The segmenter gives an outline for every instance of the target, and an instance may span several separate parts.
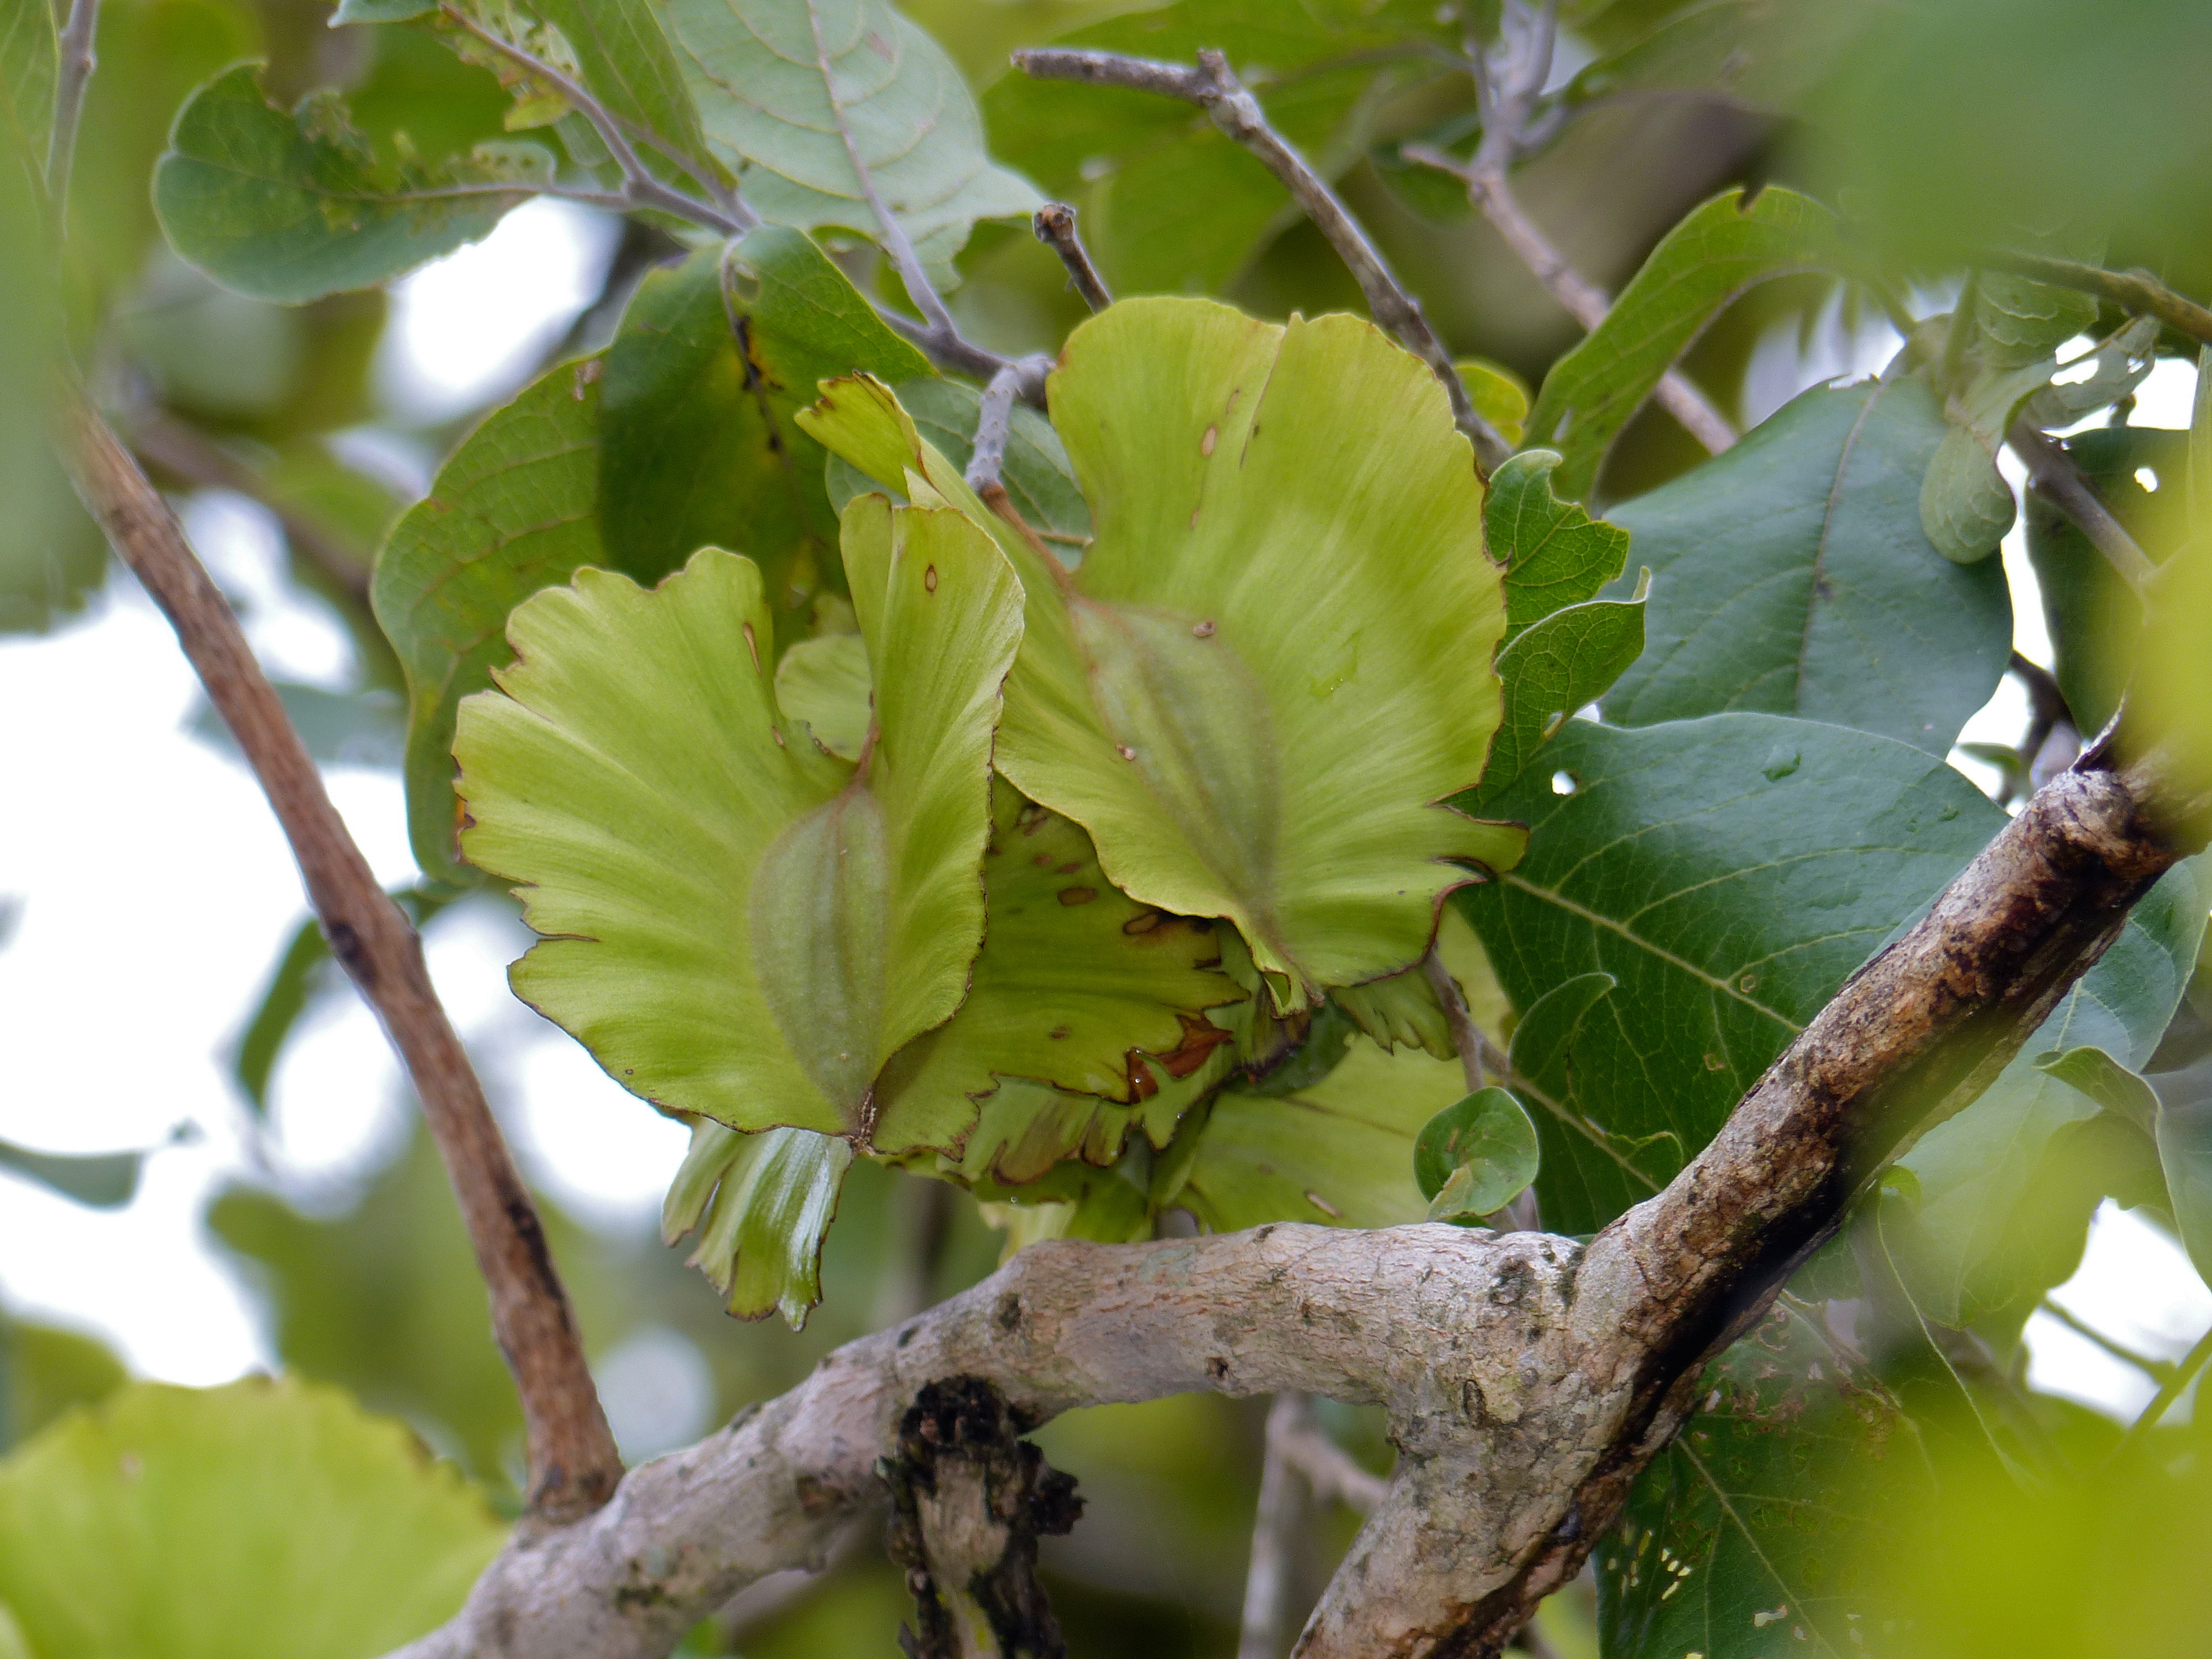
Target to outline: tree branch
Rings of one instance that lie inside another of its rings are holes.
[[[2022,420],[2015,422],[2006,439],[2027,468],[2029,483],[2076,525],[2116,572],[2140,596],[2144,595],[2158,568],[2106,505],[2062,445]]]
[[[1502,167],[1463,165],[1430,146],[1409,143],[1401,149],[1405,159],[1453,174],[1466,185],[1469,197],[1516,255],[1586,332],[1594,332],[1610,311],[1611,300],[1579,274],[1523,210]],[[1738,436],[1733,426],[1705,394],[1678,371],[1671,368],[1662,375],[1655,394],[1656,400],[1709,453],[1717,454],[1733,446]]]
[[[991,490],[1004,491],[1001,479],[1006,449],[1010,438],[1012,407],[1020,390],[1023,374],[1022,365],[1010,363],[994,374],[981,395],[973,452],[963,477],[970,489],[987,500]]]
[[[83,502],[173,625],[184,650],[254,771],[292,847],[310,900],[334,952],[379,1016],[406,1066],[451,1178],[490,1298],[494,1332],[514,1375],[528,1430],[532,1516],[549,1522],[578,1518],[607,1500],[623,1469],[591,1378],[578,1331],[530,1194],[514,1164],[464,1050],[431,986],[416,931],[376,883],[226,603],[192,552],[172,513],[109,427],[75,393],[64,410],[63,453]]]
[[[1061,1241],[1032,1246],[981,1285],[902,1326],[839,1349],[795,1390],[746,1413],[714,1439],[633,1472],[611,1505],[579,1527],[516,1540],[487,1572],[455,1622],[405,1650],[409,1659],[658,1659],[691,1623],[764,1574],[815,1562],[847,1522],[879,1501],[869,1470],[927,1383],[981,1376],[1031,1423],[1074,1407],[1202,1389],[1238,1395],[1298,1390],[1386,1408],[1401,1457],[1387,1489],[1298,1643],[1303,1659],[1498,1654],[1613,1522],[1636,1476],[1688,1417],[1705,1362],[1761,1317],[1794,1269],[1838,1228],[1850,1204],[1917,1133],[1972,1100],[2123,927],[2130,908],[2174,861],[2203,844],[2207,800],[2179,795],[2160,757],[2121,767],[2095,750],[2038,794],[1900,939],[1858,971],[1745,1098],[1718,1135],[1668,1188],[1583,1245],[1545,1235],[1421,1225],[1367,1232],[1280,1224],[1237,1234],[1114,1247]]]
[[[67,205],[76,143],[88,86],[96,66],[95,43],[100,0],[74,0],[60,36],[52,127],[46,163],[46,185],[57,224],[65,227]]]
[[[702,201],[664,182],[645,165],[620,122],[586,87],[527,50],[505,39],[450,0],[443,0],[438,10],[445,19],[537,79],[554,88],[591,125],[623,175],[626,205],[656,208],[692,223],[730,235],[741,234],[760,225],[759,216],[741,199],[731,194],[724,207]]]
[[[1366,234],[1322,177],[1268,124],[1255,98],[1243,86],[1219,51],[1200,51],[1196,69],[1086,50],[1039,48],[1014,52],[1015,65],[1036,78],[1121,87],[1173,97],[1204,108],[1224,133],[1254,154],[1282,183],[1335,250],[1356,279],[1374,319],[1426,362],[1447,392],[1457,427],[1470,441],[1485,475],[1510,454],[1510,445],[1476,410],[1448,350],[1434,334],[1417,300],[1402,286]]]
[[[1265,1451],[1249,1554],[1237,1659],[1279,1659],[1284,1650],[1297,1542],[1308,1509],[1285,1444],[1299,1420],[1310,1415],[1310,1401],[1305,1395],[1290,1390],[1274,1396],[1267,1419]]]
[[[2007,249],[1979,252],[1974,257],[1978,264],[2005,270],[2045,283],[2088,293],[2110,301],[2131,313],[2154,316],[2203,344],[2212,345],[2212,311],[2168,288],[2144,271],[2114,272],[2092,264]]]
[[[1113,300],[1078,234],[1075,209],[1065,204],[1051,203],[1037,210],[1032,220],[1035,235],[1058,255],[1069,275],[1071,284],[1094,313],[1111,305]]]
[[[2212,1329],[2208,1329],[2162,1382],[2156,1395],[2125,1433],[2115,1455],[2137,1444],[2154,1429],[2212,1358]]]

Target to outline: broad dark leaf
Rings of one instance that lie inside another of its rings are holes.
[[[2013,625],[2003,573],[1994,562],[1964,568],[1936,554],[1921,529],[1918,502],[1927,462],[1947,430],[1933,394],[1915,380],[1896,380],[1805,392],[1729,452],[1611,514],[1632,533],[1634,560],[1652,571],[1644,658],[1624,675],[1603,703],[1608,719],[1635,726],[1741,708],[1791,714],[1889,736],[1941,755],[1995,688],[2008,658]]]
[[[1595,1552],[1605,1659],[1774,1659],[1800,1653],[1841,1659],[1870,1650],[1869,1555],[1893,1526],[1899,1501],[1934,1498],[1936,1484],[1917,1432],[1876,1380],[1844,1358],[1802,1313],[1779,1309],[1750,1336],[1730,1348],[1707,1370],[1700,1406],[1681,1434],[1637,1480],[1619,1528]]]
[[[0,1170],[27,1179],[84,1205],[106,1210],[122,1206],[135,1196],[145,1154],[135,1152],[104,1154],[71,1155],[41,1152],[0,1139]]]
[[[1961,776],[1924,752],[1875,735],[1771,715],[1734,714],[1628,731],[1570,719],[1538,765],[1481,811],[1528,822],[1530,849],[1519,867],[1454,896],[1480,936],[1513,1005],[1528,1011],[1545,993],[1588,973],[1610,973],[1619,985],[1585,1015],[1566,1054],[1531,1080],[1544,1158],[1538,1188],[1547,1224],[1569,1233],[1592,1231],[1662,1184],[1713,1134],[1742,1094],[1856,967],[1949,879],[2003,821],[1999,811]]]
[[[378,156],[356,131],[335,94],[313,94],[289,115],[266,101],[255,65],[240,65],[202,88],[179,116],[168,151],[155,172],[155,202],[164,230],[179,253],[228,287],[254,298],[291,303],[384,282],[488,234],[503,215],[552,178],[553,158],[536,144],[480,144],[469,160],[434,167]]]

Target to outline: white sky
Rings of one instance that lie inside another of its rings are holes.
[[[0,773],[13,787],[0,817],[0,892],[20,905],[14,937],[0,951],[0,1137],[59,1152],[152,1146],[186,1123],[197,1138],[151,1158],[139,1197],[122,1212],[91,1212],[0,1173],[0,1297],[17,1311],[100,1332],[141,1374],[209,1384],[274,1362],[252,1300],[208,1242],[198,1217],[210,1193],[252,1167],[227,1054],[304,905],[289,855],[249,775],[185,731],[198,694],[166,624],[125,574],[86,619],[48,638],[0,642]],[[683,1151],[684,1134],[603,1077],[582,1050],[507,994],[503,969],[526,943],[518,923],[485,904],[449,911],[428,933],[432,975],[488,1077],[531,1173],[583,1219],[627,1230],[646,1225]],[[491,237],[404,283],[379,380],[402,419],[437,419],[510,388],[593,294],[611,239],[603,220],[544,202],[517,211]],[[368,1011],[349,996],[329,999],[289,1047],[275,1079],[276,1179],[302,1200],[337,1206],[404,1133],[398,1069]],[[283,581],[274,529],[250,502],[202,497],[189,516],[195,543],[244,611],[250,640],[275,676],[343,684],[350,644],[319,603]],[[2142,1352],[2176,1358],[2212,1320],[2212,1296],[2157,1228],[2106,1206],[2080,1273],[2058,1295],[2072,1312]],[[696,1356],[660,1352],[673,1333],[647,1333],[600,1367],[639,1425],[625,1440],[674,1443],[695,1430]],[[1756,415],[1823,378],[1878,368],[1897,344],[1885,325],[1850,336],[1832,320],[1805,354],[1781,331],[1762,343],[1749,371]],[[2030,1326],[2034,1382],[2124,1415],[2149,1398],[2148,1382],[2043,1315]],[[396,775],[333,769],[331,791],[381,880],[396,887],[413,878]],[[2166,362],[2140,394],[2139,423],[2185,427],[2194,373]],[[2003,550],[2019,599],[2018,647],[2047,664],[2048,642],[2017,530]],[[1966,735],[2014,742],[2026,723],[2026,701],[2008,679]]]

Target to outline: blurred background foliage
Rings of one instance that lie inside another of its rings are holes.
[[[2212,291],[2212,9],[2185,0],[2134,0],[2125,17],[2075,0],[1585,0],[1565,8],[1555,134],[1515,175],[1521,198],[1583,276],[1617,292],[1669,226],[1721,188],[1787,184],[1821,196],[1905,272],[1939,285],[1975,243],[2098,221],[2106,264],[2149,266],[2186,291]],[[485,407],[412,408],[380,375],[396,302],[374,289],[283,308],[226,291],[167,252],[154,224],[147,179],[190,90],[240,58],[266,58],[272,99],[339,85],[369,142],[440,159],[501,135],[507,99],[493,76],[401,24],[330,29],[324,0],[107,0],[67,213],[73,229],[58,291],[39,262],[38,202],[18,169],[0,167],[0,386],[37,384],[64,340],[104,390],[149,471],[178,495],[229,490],[263,503],[281,527],[291,577],[349,632],[354,683],[286,691],[321,757],[397,764],[402,677],[366,599],[383,535]],[[1260,167],[1186,107],[1030,84],[1006,70],[1011,48],[1065,37],[1152,56],[1225,45],[1287,133],[1323,164],[1454,349],[1537,383],[1581,332],[1451,182],[1398,157],[1413,138],[1467,155],[1480,129],[1467,76],[1403,41],[1481,23],[1481,4],[1310,0],[908,0],[976,88],[998,159],[1080,209],[1087,240],[1115,292],[1207,291],[1264,316],[1361,307],[1344,267]],[[1909,1198],[1901,1183],[1816,1265],[1819,1298],[1850,1302],[1859,1325],[1842,1335],[1927,1432],[1879,1440],[1838,1418],[1838,1510],[1888,1508],[1877,1561],[1906,1651],[1962,1655],[2198,1651],[2206,1622],[2206,1425],[2166,1427],[2124,1448],[2106,1419],[2018,1388],[2021,1322],[2079,1259],[2085,1212],[2108,1193],[2158,1207],[2155,1159],[2104,1116],[2070,1125],[2039,1152],[1998,1246],[2026,1288],[1956,1330],[1929,1325],[1898,1273],[1884,1220]],[[341,1194],[242,1179],[212,1204],[207,1225],[257,1288],[283,1363],[405,1421],[514,1510],[520,1419],[441,1170],[420,1133]],[[824,1259],[825,1304],[803,1332],[728,1320],[676,1249],[545,1211],[549,1234],[605,1375],[626,1452],[650,1456],[798,1380],[823,1352],[982,1277],[1003,1244],[965,1196],[862,1163],[852,1171]],[[1037,1437],[1090,1504],[1083,1526],[1047,1548],[1050,1582],[1076,1655],[1158,1659],[1233,1651],[1265,1406],[1205,1396],[1073,1413]],[[0,397],[0,632],[41,633],[82,612],[107,579],[109,556],[47,460],[34,398]],[[882,1652],[906,1603],[895,1571],[866,1538],[811,1589],[769,1586],[694,1637],[690,1652],[780,1656]],[[1772,411],[1750,369],[1763,340],[1846,337],[1876,308],[1863,289],[1803,275],[1753,288],[1702,333],[1680,367],[1741,427]],[[970,337],[1003,353],[1052,350],[1084,313],[1057,262],[1022,226],[981,224],[960,257],[953,309]],[[2069,523],[2033,507],[2028,544],[2061,636],[2063,689],[2089,731],[2115,696],[2106,629],[2068,650],[2063,628],[2132,604]],[[0,1316],[0,1447],[117,1387],[124,1368],[91,1338]],[[513,380],[608,341],[636,283],[682,250],[670,234],[637,222],[606,230],[599,291]],[[2156,557],[2180,539],[2140,471],[2174,465],[2178,435],[2122,428],[2076,439],[2073,451]],[[316,998],[337,991],[311,930],[281,964],[240,1066],[241,1099],[258,1103],[275,1048]],[[1643,495],[1705,459],[1684,429],[1654,405],[1613,446],[1597,491],[1608,502]],[[1764,1424],[1802,1414],[1808,1398],[1743,1377],[1741,1413],[1710,1425],[1755,1487]],[[2212,1002],[2202,969],[2152,1075],[2194,1079]],[[1543,1637],[1569,1658],[1596,1652],[1595,1597],[1586,1583],[1546,1611]],[[1339,1510],[1312,1531],[1300,1581],[1316,1593],[1355,1522]],[[1390,1457],[1371,1415],[1331,1408],[1330,1431],[1371,1468]],[[1630,1577],[1659,1519],[1640,1511],[1608,1567]],[[1608,1616],[1670,1629],[1656,1577],[1650,1606],[1624,1594]],[[866,247],[831,241],[848,269],[890,293]],[[413,902],[427,927],[452,894],[425,889]]]

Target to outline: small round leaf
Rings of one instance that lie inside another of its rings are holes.
[[[1431,1200],[1430,1219],[1446,1220],[1479,1218],[1501,1209],[1535,1179],[1540,1157],[1535,1129],[1522,1103],[1507,1090],[1493,1086],[1474,1092],[1432,1117],[1417,1137],[1414,1151],[1415,1179],[1424,1196]]]

